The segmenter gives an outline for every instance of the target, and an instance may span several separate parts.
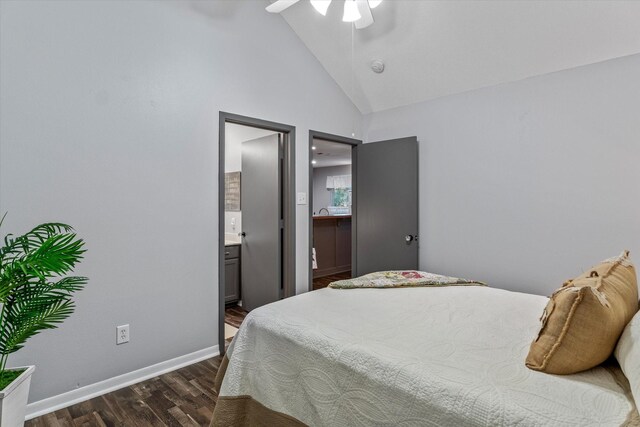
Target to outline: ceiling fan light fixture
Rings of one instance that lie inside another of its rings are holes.
[[[343,19],[344,22],[354,22],[360,19],[361,17],[357,4],[355,0],[345,0],[344,12]]]
[[[353,23],[356,29],[362,29],[368,27],[374,23],[373,16],[371,10],[381,4],[382,0],[344,0],[344,6],[343,21]],[[281,13],[301,0],[269,0],[272,2],[265,9],[271,13]],[[325,17],[333,0],[309,0],[311,4],[317,12]]]
[[[326,16],[327,11],[331,3],[331,0],[310,0],[310,2],[317,12],[319,12],[321,15]]]

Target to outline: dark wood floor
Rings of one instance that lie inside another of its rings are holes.
[[[210,423],[217,398],[212,386],[222,359],[218,356],[92,399],[25,422],[25,427],[104,427],[191,426],[206,426]],[[248,313],[239,306],[225,308],[225,322],[238,328]],[[343,273],[314,280],[314,290],[328,286],[332,281],[350,278],[350,273]]]
[[[90,427],[97,426],[102,427],[120,426],[133,427],[162,426],[206,426],[210,423],[217,398],[213,388],[214,380],[221,361],[218,356],[154,378],[54,412],[26,422],[25,427],[58,427],[77,426]]]
[[[237,328],[239,328],[242,322],[248,313],[242,307],[235,305],[237,306],[229,306],[225,308],[225,323],[226,323]]]
[[[333,275],[313,279],[313,290],[321,289],[326,287],[332,282],[340,280],[351,279],[351,271],[348,272],[340,273]]]

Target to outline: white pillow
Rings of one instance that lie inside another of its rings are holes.
[[[615,356],[619,363],[622,370],[629,381],[631,389],[636,405],[640,407],[640,312],[638,312],[626,326],[619,340],[614,352]]]

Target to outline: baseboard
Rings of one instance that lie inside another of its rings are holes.
[[[28,404],[26,410],[26,420],[34,418],[90,399],[163,374],[216,356],[220,354],[218,344],[186,355],[181,356],[134,371],[92,384],[35,402]]]

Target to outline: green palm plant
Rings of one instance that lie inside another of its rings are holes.
[[[72,298],[73,293],[82,289],[89,279],[85,277],[71,276],[63,277],[72,270],[83,257],[84,249],[84,241],[76,236],[71,226],[59,223],[45,223],[18,237],[8,234],[4,240],[4,245],[0,250],[0,391],[17,376],[15,372],[5,370],[8,356],[22,348],[28,339],[44,330],[54,328],[72,314],[75,307]],[[0,222],[1,227],[4,218]]]

